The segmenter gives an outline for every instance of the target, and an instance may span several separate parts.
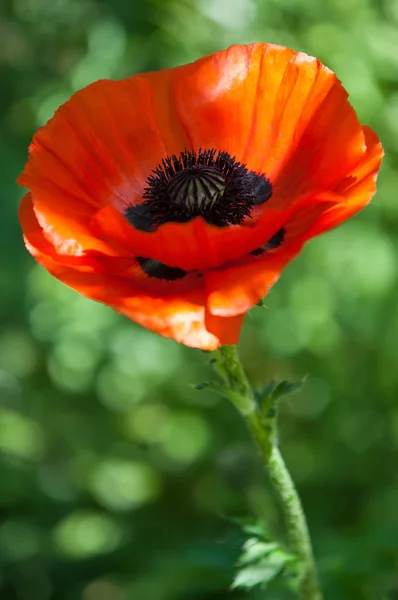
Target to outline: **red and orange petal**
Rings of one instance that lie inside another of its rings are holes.
[[[245,312],[258,302],[278,278],[285,265],[297,255],[306,240],[336,226],[364,207],[375,193],[375,183],[383,152],[376,134],[360,124],[342,86],[334,74],[313,57],[271,44],[255,44],[248,46],[235,46],[181,67],[131,77],[121,81],[100,80],[75,94],[34,137],[29,152],[29,160],[18,182],[31,190],[21,204],[20,217],[27,248],[49,272],[86,296],[105,303],[152,330],[191,346],[212,349],[223,343],[236,343]],[[221,228],[209,225],[199,216],[188,223],[166,223],[151,233],[135,230],[124,217],[125,208],[141,203],[148,175],[166,156],[200,148],[226,151],[253,171],[265,173],[272,181],[273,197],[255,210],[244,223]],[[154,259],[167,265],[189,271],[185,279],[176,281],[160,281],[146,276],[136,264],[136,256]],[[285,239],[281,247],[256,257],[250,254],[284,227]]]
[[[84,296],[106,304],[150,330],[190,346],[211,350],[216,349],[221,343],[232,344],[237,343],[244,314],[230,318],[216,317],[210,314],[205,305],[204,285],[177,293],[172,292],[161,296],[138,289],[132,280],[103,269],[95,258],[81,257],[59,256],[45,238],[33,210],[30,196],[28,193],[22,200],[19,214],[27,248],[40,264],[54,276]]]

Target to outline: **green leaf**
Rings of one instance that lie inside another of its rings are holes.
[[[278,400],[282,397],[293,393],[300,389],[306,379],[301,380],[303,381],[297,382],[290,382],[286,380],[279,382],[273,391],[272,395],[274,400]]]
[[[260,556],[262,552],[266,551],[266,555],[262,558],[254,560],[250,563],[242,566],[237,573],[232,586],[233,589],[240,588],[250,589],[259,585],[262,589],[266,589],[268,585],[283,573],[290,562],[295,561],[294,557],[281,549],[277,543],[270,543],[268,550],[256,548]]]
[[[275,412],[276,403],[283,397],[297,391],[303,385],[305,378],[299,382],[291,382],[284,380],[279,382],[272,380],[260,391],[256,392],[255,399],[257,404],[266,418],[272,418],[276,416],[276,410]]]
[[[255,523],[240,521],[243,531],[252,535],[243,544],[241,553],[238,560],[238,570],[232,585],[233,589],[237,588],[250,589],[256,586],[266,589],[270,583],[283,575],[289,578],[289,587],[293,589],[297,578],[298,568],[297,566],[298,562],[295,556],[283,549],[279,543],[270,539],[267,526],[260,522]]]
[[[238,562],[242,565],[249,564],[258,561],[266,556],[279,547],[277,543],[273,542],[262,542],[255,538],[251,538],[244,543],[243,550]]]
[[[278,575],[283,567],[283,563],[279,562],[273,562],[265,559],[264,561],[240,570],[236,576],[232,585],[232,589],[242,588],[246,589],[250,589],[258,585],[265,589],[270,582]]]
[[[271,380],[263,389],[255,393],[258,398],[267,397],[271,396],[278,384],[275,380]]]

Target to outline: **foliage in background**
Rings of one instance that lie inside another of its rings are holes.
[[[254,512],[279,532],[280,522],[249,439],[228,403],[208,392],[197,393],[188,385],[210,377],[205,355],[143,331],[109,309],[79,297],[41,270],[24,250],[17,220],[17,205],[22,192],[13,184],[25,161],[27,145],[33,133],[71,93],[99,77],[119,78],[141,71],[180,64],[237,42],[270,41],[315,55],[341,77],[361,120],[379,132],[387,153],[379,179],[379,192],[369,208],[338,230],[310,243],[259,308],[253,309],[247,317],[241,343],[241,356],[257,388],[273,379],[307,380],[301,391],[283,403],[281,419],[283,451],[300,490],[310,524],[328,600],[392,600],[398,597],[398,235],[398,2],[394,0],[140,0],[3,0],[0,10],[0,117],[1,121],[0,166],[2,213],[0,224],[0,512],[0,597],[4,600],[206,600],[263,598],[265,592],[230,590],[244,537],[233,517]],[[274,584],[271,600],[289,600]]]

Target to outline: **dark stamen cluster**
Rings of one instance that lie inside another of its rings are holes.
[[[213,149],[196,152],[185,150],[179,156],[173,155],[164,159],[148,178],[143,195],[144,203],[127,209],[125,216],[135,228],[145,231],[153,231],[160,225],[167,222],[185,223],[199,215],[210,224],[222,227],[234,224],[241,224],[250,214],[253,207],[267,201],[272,195],[272,185],[265,175],[248,170],[247,166],[237,161],[226,152],[220,152]]]

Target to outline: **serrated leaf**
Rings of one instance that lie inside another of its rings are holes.
[[[255,399],[263,414],[267,418],[272,418],[276,416],[275,408],[276,404],[279,399],[296,391],[302,386],[304,379],[299,382],[290,382],[286,380],[279,382],[272,380],[260,391],[255,394]]]
[[[255,399],[258,406],[261,407],[265,404],[264,403],[270,402],[272,398],[273,393],[278,384],[275,380],[271,380],[263,389],[256,392],[255,395]]]
[[[258,585],[265,589],[271,581],[275,579],[280,574],[284,567],[286,561],[283,557],[277,553],[270,553],[267,557],[253,564],[240,569],[237,574],[232,585],[233,589],[239,588],[250,589]]]
[[[251,538],[244,543],[241,556],[239,558],[239,564],[244,565],[252,563],[258,561],[277,549],[278,549],[278,544],[273,542],[263,542],[258,540],[258,538]]]
[[[267,525],[262,521],[245,520],[239,519],[237,521],[241,526],[244,532],[250,536],[243,544],[241,553],[238,560],[238,570],[232,586],[234,588],[240,588],[249,589],[260,585],[264,590],[270,582],[282,576],[288,577],[288,585],[291,589],[295,589],[297,579],[299,572],[298,558],[285,550],[278,542],[271,540]]]
[[[290,394],[295,392],[300,389],[304,382],[304,380],[297,382],[291,382],[284,380],[277,384],[272,393],[273,399],[277,400],[282,397]]]
[[[271,380],[261,391],[257,392],[258,395],[263,396],[268,396],[272,394],[276,387],[277,387],[278,383],[276,380]]]

